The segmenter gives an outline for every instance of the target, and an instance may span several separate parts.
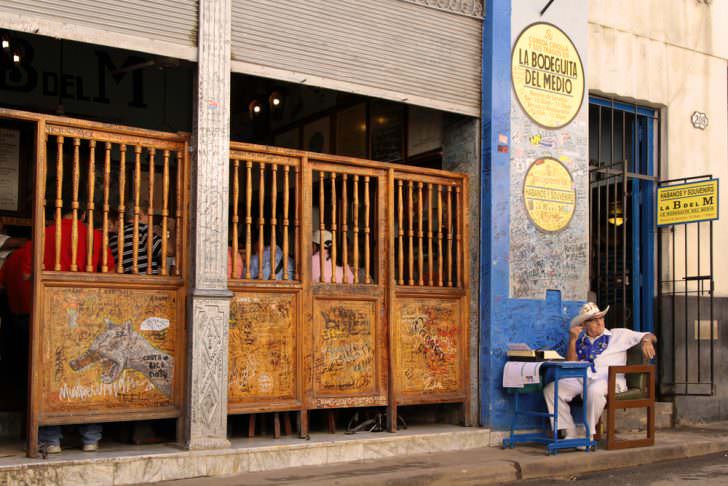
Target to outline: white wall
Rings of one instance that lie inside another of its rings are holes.
[[[667,179],[711,173],[721,179],[720,208],[721,219],[714,225],[714,272],[717,296],[728,296],[728,252],[722,250],[720,244],[728,240],[728,194],[725,189],[728,180],[728,0],[713,0],[709,6],[699,0],[590,0],[589,19],[589,65],[588,80],[590,93],[607,95],[627,101],[634,101],[660,108],[662,116],[662,178]],[[709,127],[703,131],[692,127],[691,116],[694,111],[705,112],[709,118]],[[702,252],[707,258],[708,244],[706,240]],[[694,274],[696,268],[689,268],[688,273]],[[680,247],[676,254],[683,254]]]

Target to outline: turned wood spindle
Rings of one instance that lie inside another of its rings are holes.
[[[80,164],[80,156],[79,152],[80,148],[80,138],[74,138],[73,145],[74,146],[72,179],[73,183],[72,196],[72,216],[71,251],[71,258],[70,271],[78,271],[78,264],[77,260],[78,252],[78,216],[79,202],[78,198],[79,194]]]
[[[54,271],[61,271],[60,255],[61,257],[62,227],[62,218],[63,196],[62,192],[63,176],[63,152],[64,136],[57,136],[56,173],[55,228],[55,240]]]
[[[86,262],[86,272],[91,272],[96,270],[93,266],[94,230],[94,212],[95,174],[95,153],[96,141],[92,139],[89,142],[88,180],[87,209],[87,221]]]

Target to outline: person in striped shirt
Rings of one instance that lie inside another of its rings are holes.
[[[152,250],[151,273],[155,275],[160,273],[162,255],[161,250],[162,242],[161,238],[152,232],[147,224],[148,216],[145,209],[140,208],[138,230],[137,273],[146,275],[149,268],[148,253],[148,238],[152,236]],[[133,211],[129,210],[125,216],[123,235],[123,251],[120,257],[119,252],[119,213],[113,214],[110,222],[112,234],[109,238],[109,246],[117,262],[121,259],[124,273],[135,273],[133,268],[134,254],[134,245],[133,241],[134,231],[134,220]],[[142,203],[141,208],[148,207]]]

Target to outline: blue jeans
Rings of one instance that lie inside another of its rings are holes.
[[[83,445],[97,443],[102,437],[102,424],[83,424],[78,426]],[[39,443],[42,445],[59,445],[62,438],[61,426],[44,426],[39,428]]]

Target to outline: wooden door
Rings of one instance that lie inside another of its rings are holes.
[[[387,359],[386,260],[388,240],[385,208],[387,199],[387,174],[384,170],[365,166],[341,165],[322,160],[311,160],[304,171],[304,186],[308,195],[304,202],[304,218],[310,231],[304,230],[304,255],[310,280],[307,284],[306,336],[309,341],[305,348],[310,354],[306,360],[309,385],[308,408],[335,408],[387,405]]]

